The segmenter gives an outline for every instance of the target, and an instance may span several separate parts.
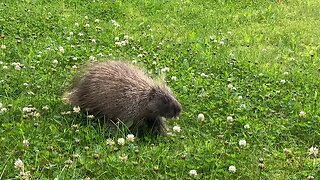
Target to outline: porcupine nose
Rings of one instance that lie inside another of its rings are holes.
[[[175,108],[174,111],[174,116],[177,117],[178,117],[182,109],[180,104],[178,103]]]

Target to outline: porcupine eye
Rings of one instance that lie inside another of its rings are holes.
[[[162,101],[164,105],[166,105],[170,102],[169,101],[168,99],[164,97],[163,99],[162,97]]]
[[[169,101],[171,100],[166,97],[163,97],[162,100],[162,105],[161,107],[162,111],[162,115],[166,117],[170,117],[168,118],[175,116],[176,112],[176,109],[173,103]]]

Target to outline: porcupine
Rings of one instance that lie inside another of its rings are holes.
[[[156,81],[152,79],[140,68],[126,62],[120,61],[107,61],[105,62],[98,62],[90,64],[89,66],[78,82],[77,81],[74,87],[69,94],[69,102],[74,106],[79,106],[81,110],[98,118],[109,122],[111,126],[116,127],[115,125],[119,122],[126,124],[130,121],[132,125],[128,128],[135,132],[141,132],[144,127],[152,133],[158,135],[164,134],[166,130],[166,123],[163,117],[168,118],[178,117],[182,109],[181,105],[167,86],[162,82]]]

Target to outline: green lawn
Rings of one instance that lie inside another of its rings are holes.
[[[320,0],[301,1],[297,0],[251,1],[193,1],[189,0],[173,1],[134,1],[72,0],[68,1],[30,0],[1,0],[0,6],[0,179],[17,179],[21,178],[42,179],[243,179],[313,179],[320,179],[320,155],[310,153],[310,147],[320,147],[320,110],[319,106],[320,70]],[[73,76],[80,71],[84,64],[95,59],[125,59],[134,60],[143,65],[153,77],[159,75],[165,70],[165,79],[184,108],[180,119],[168,121],[172,136],[136,138],[134,142],[125,141],[124,145],[117,145],[118,138],[126,138],[128,132],[120,131],[116,134],[110,134],[102,122],[74,112],[73,107],[63,104],[62,95],[70,86]],[[180,126],[181,132],[173,132],[172,126]],[[115,145],[108,145],[109,137],[115,141]],[[190,170],[196,170],[197,175],[190,175]],[[199,113],[204,115],[204,121],[198,118]]]

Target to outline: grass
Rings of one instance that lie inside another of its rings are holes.
[[[296,0],[278,1],[245,1],[233,2],[220,0],[203,2],[199,1],[78,1],[49,1],[31,0],[13,1],[5,0],[0,3],[0,62],[0,101],[2,105],[0,116],[0,179],[18,179],[20,170],[14,167],[16,160],[21,159],[24,164],[24,171],[29,171],[30,177],[34,179],[193,179],[189,174],[190,170],[197,170],[197,179],[305,179],[311,175],[317,180],[320,176],[320,164],[319,155],[315,157],[309,154],[309,147],[320,147],[319,89],[320,51],[320,19],[320,3],[315,0],[305,2]],[[170,69],[166,74],[166,80],[183,106],[183,112],[179,120],[173,120],[168,123],[171,128],[176,125],[181,126],[181,132],[172,132],[173,136],[156,138],[152,137],[138,138],[132,144],[127,141],[125,145],[107,145],[106,140],[111,137],[116,143],[118,138],[125,138],[128,132],[120,131],[116,134],[110,134],[100,121],[88,119],[84,114],[73,113],[72,107],[63,104],[61,97],[63,93],[70,85],[72,78],[85,63],[93,59],[120,59],[118,58],[135,60],[140,63],[153,75],[158,75],[165,66]],[[122,41],[126,35],[130,37],[129,44],[120,47],[115,44],[116,36]],[[243,139],[247,142],[246,147],[240,147],[238,142]],[[200,113],[204,114],[205,121],[201,122],[197,118]],[[35,107],[31,112],[24,112],[23,107]],[[236,172],[232,173],[228,170],[231,165],[236,166]],[[227,116],[233,116],[234,122],[227,121]],[[124,162],[119,156],[129,158]],[[236,89],[227,89],[230,84]],[[251,128],[243,128],[247,123]]]

